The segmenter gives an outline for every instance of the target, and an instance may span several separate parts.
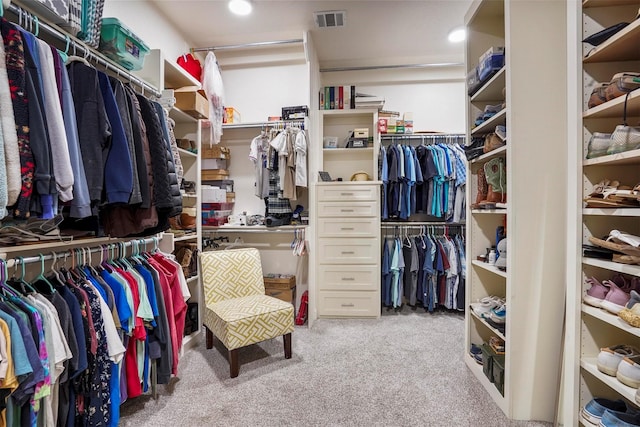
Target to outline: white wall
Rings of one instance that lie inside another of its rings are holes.
[[[192,45],[179,30],[173,28],[169,22],[150,2],[138,0],[106,0],[104,6],[103,17],[116,17],[127,27],[137,35],[151,49],[160,49],[164,52],[165,58],[175,59],[183,53],[188,52]]]

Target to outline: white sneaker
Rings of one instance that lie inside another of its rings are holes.
[[[640,386],[640,364],[637,363],[640,362],[640,355],[635,355],[637,356],[624,357],[618,366],[616,376],[619,381],[626,385],[635,389],[638,389]]]
[[[474,313],[480,317],[488,316],[491,311],[495,308],[500,306],[504,303],[504,299],[500,297],[494,296],[487,296],[474,303],[470,305]]]
[[[633,347],[625,344],[618,345],[602,348],[597,358],[597,367],[599,371],[611,376],[616,376],[620,362],[626,357],[630,357],[640,355],[640,351]]]

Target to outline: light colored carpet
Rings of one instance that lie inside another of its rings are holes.
[[[240,350],[240,375],[231,380],[224,347],[217,341],[213,349],[206,351],[203,338],[197,347],[188,351],[180,361],[178,379],[174,379],[170,386],[159,386],[159,396],[157,400],[144,396],[125,402],[122,407],[122,426],[381,426],[549,426],[545,423],[508,421],[463,362],[463,341],[464,320],[461,314],[442,313],[432,314],[404,309],[400,314],[384,314],[380,320],[319,320],[312,329],[298,326],[293,334],[293,359],[285,360],[281,338]]]

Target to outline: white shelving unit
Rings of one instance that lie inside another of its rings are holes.
[[[474,344],[487,343],[492,335],[505,339],[504,395],[490,382],[471,356],[464,357],[469,368],[503,412],[512,419],[553,421],[557,397],[553,391],[559,389],[560,357],[564,301],[564,249],[562,241],[555,243],[564,234],[566,201],[562,190],[566,177],[566,119],[563,101],[566,90],[566,57],[562,50],[547,47],[561,45],[566,38],[566,5],[561,2],[520,2],[505,0],[475,0],[465,18],[467,30],[466,63],[468,72],[478,65],[479,57],[491,47],[505,46],[505,64],[467,100],[467,138],[482,137],[494,131],[498,124],[507,127],[507,145],[469,162],[467,189],[467,207],[476,201],[478,171],[490,159],[503,158],[506,165],[507,201],[505,209],[467,209],[467,272],[466,305],[488,295],[502,296],[506,302],[506,334],[501,333],[467,309],[465,319],[465,352]],[[506,225],[508,252],[506,273],[475,258],[496,244],[496,227]],[[507,105],[491,118],[476,126],[474,122],[487,105]],[[531,32],[530,22],[541,23],[545,28]],[[531,84],[526,80],[533,72],[540,84]]]
[[[183,207],[196,208],[196,232],[178,236],[173,236],[171,249],[175,248],[175,243],[184,242],[192,242],[197,244],[198,249],[202,250],[201,189],[201,166],[200,157],[203,128],[203,121],[196,118],[174,107],[169,111],[169,115],[175,122],[174,134],[177,139],[185,138],[194,141],[198,152],[194,153],[184,149],[178,148],[179,155],[184,169],[184,180],[196,182],[196,190],[195,194],[182,193]],[[139,77],[161,89],[175,89],[188,86],[200,88],[200,83],[173,60],[166,58],[160,49],[153,49],[145,58],[142,70],[135,72]],[[190,302],[199,302],[199,319],[202,319],[202,308],[203,294],[199,274],[188,279],[188,284],[191,294]],[[196,343],[202,329],[200,324],[198,330],[190,335],[184,337],[183,344],[184,351]]]
[[[593,398],[624,399],[633,408],[638,409],[635,399],[636,390],[626,386],[613,377],[598,371],[595,360],[601,348],[618,344],[640,345],[640,329],[632,327],[617,316],[582,303],[582,299],[589,286],[584,280],[593,276],[601,281],[620,273],[629,277],[640,277],[640,265],[630,265],[582,256],[582,244],[590,244],[587,238],[607,236],[612,229],[622,230],[636,235],[640,234],[640,208],[585,208],[583,200],[602,179],[619,180],[622,184],[634,186],[640,179],[640,149],[586,160],[588,142],[594,132],[612,133],[616,125],[622,124],[624,107],[624,95],[589,109],[587,103],[596,83],[610,81],[615,73],[640,69],[640,22],[636,18],[639,4],[637,0],[586,0],[576,3],[572,14],[568,15],[569,31],[568,55],[570,62],[574,62],[573,79],[577,84],[572,90],[574,94],[570,110],[580,112],[574,116],[575,128],[570,128],[569,140],[573,149],[569,170],[569,190],[568,199],[576,204],[569,212],[568,223],[576,226],[568,227],[567,284],[567,340],[565,344],[563,406],[560,423],[569,426],[581,422],[580,409]],[[631,23],[596,48],[580,41],[585,37],[619,22]],[[634,125],[640,116],[640,92],[636,91],[628,97],[627,122]]]

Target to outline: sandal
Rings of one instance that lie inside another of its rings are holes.
[[[624,243],[618,243],[593,237],[589,237],[588,241],[595,245],[616,251],[626,255],[629,255],[635,257],[640,257],[640,248]]]
[[[587,208],[607,208],[612,207],[616,208],[623,207],[640,207],[634,191],[631,187],[622,185],[617,181],[603,180],[594,187],[588,198],[584,199]]]

